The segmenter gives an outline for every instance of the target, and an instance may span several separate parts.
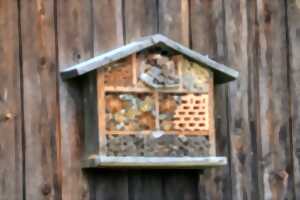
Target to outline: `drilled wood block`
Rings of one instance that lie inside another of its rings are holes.
[[[131,63],[127,60],[122,61],[124,62],[119,62],[114,65],[118,65],[116,66],[111,66],[109,67],[105,70],[104,81],[107,87],[108,86],[132,86],[133,84],[133,71]]]

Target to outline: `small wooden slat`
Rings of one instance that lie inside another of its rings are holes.
[[[99,116],[98,121],[99,132],[98,130],[99,136],[99,154],[101,155],[105,155],[106,151],[106,136],[105,138],[106,132],[106,114],[105,105],[106,107],[105,101],[104,82],[105,81],[104,74],[102,70],[98,70],[97,73],[97,86],[98,112]]]
[[[215,104],[214,89],[215,91],[213,72],[209,71],[210,76],[209,78],[209,82],[208,101],[208,115],[209,123],[208,127],[209,133],[210,151],[210,155],[216,155],[216,148],[215,123],[215,118],[214,114]]]
[[[111,167],[115,168],[119,167],[134,168],[181,168],[187,169],[185,168],[197,169],[214,167],[223,166],[227,164],[227,159],[224,157],[134,157],[130,156],[122,157],[117,157],[103,156],[93,155],[90,159],[83,161],[83,167],[88,168],[97,167],[101,168],[102,167]]]
[[[153,93],[154,91],[153,89],[149,88],[140,88],[128,87],[124,87],[120,86],[120,87],[105,86],[104,89],[107,92],[117,92],[115,93],[121,92],[125,92],[142,93]],[[185,89],[181,89],[176,88],[172,89],[166,89],[156,90],[157,92],[162,93],[180,93],[182,94],[186,93],[190,93],[190,91]],[[193,91],[194,94],[206,94],[206,92],[201,92]]]
[[[135,52],[131,57],[132,69],[132,75],[133,73],[132,79],[134,80],[132,80],[134,88],[138,87],[137,86],[138,78],[137,76],[138,72],[138,68],[137,64],[138,66],[137,56]]]
[[[164,134],[168,134],[185,135],[194,135],[201,136],[199,135],[205,136],[209,136],[209,134],[210,134],[208,130],[203,130],[199,131],[165,131],[161,132]],[[144,135],[154,134],[154,131],[106,131],[106,134],[113,135],[133,135],[146,134]]]
[[[159,93],[157,92],[154,93],[155,103],[155,122],[156,130],[159,130],[160,128],[159,111],[160,113],[159,108]]]

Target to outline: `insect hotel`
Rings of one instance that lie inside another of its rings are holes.
[[[62,78],[67,79],[78,77],[75,81],[80,81],[83,96],[84,112],[84,125],[85,151],[83,161],[83,167],[87,168],[96,167],[122,167],[201,168],[225,165],[227,161],[225,157],[217,157],[215,151],[216,135],[215,131],[214,108],[214,85],[228,82],[238,78],[238,72],[214,61],[163,36],[157,34],[139,40],[68,68],[61,72]]]

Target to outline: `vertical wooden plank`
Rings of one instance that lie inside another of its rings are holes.
[[[292,179],[290,144],[289,138],[290,134],[289,130],[289,104],[287,72],[287,51],[285,10],[285,2],[280,0],[269,1],[263,0],[257,0],[257,12],[259,40],[259,55],[258,59],[259,65],[259,97],[260,105],[259,114],[260,128],[259,133],[261,144],[260,164],[262,173],[263,183],[263,199],[293,199],[293,190],[289,183]]]
[[[144,36],[153,34],[157,32],[158,24],[158,9],[157,0],[126,0],[124,5],[125,11],[124,15],[125,19],[125,29],[126,43],[136,40]],[[129,199],[133,200],[144,199],[156,199],[158,200],[163,199],[163,185],[160,171],[147,171],[135,170],[129,172],[128,177],[128,183]]]
[[[97,55],[122,45],[124,41],[123,24],[124,19],[122,17],[122,0],[104,0],[100,1],[94,0],[93,3],[93,10],[94,32],[94,39],[93,43],[94,49],[94,54]],[[96,195],[96,199],[106,200],[113,199],[119,199],[124,200],[128,199],[128,178],[127,171],[118,170],[113,173],[98,173],[92,178],[97,180],[94,181],[95,187],[95,191],[93,191]]]
[[[198,191],[198,181],[199,173],[196,171],[193,170],[189,171],[170,171],[166,172],[163,174],[164,198],[166,200],[197,200],[199,199],[201,194],[199,196]]]
[[[135,40],[141,37],[153,34],[156,32],[158,24],[157,23],[158,18],[157,7],[157,0],[127,0],[124,5],[125,9],[125,28],[126,42],[134,41]]]
[[[124,41],[123,34],[122,4],[122,0],[103,0],[101,1],[93,0],[93,11],[94,33],[94,43],[93,41],[94,49],[94,55],[97,55],[115,48],[122,45]]]
[[[224,28],[225,18],[224,20],[225,15],[223,5],[223,0],[213,0],[209,1],[205,0],[191,0],[191,4],[190,6],[191,12],[190,16],[191,22],[191,34],[192,48],[201,53],[207,55],[211,58],[216,60],[220,62],[225,62],[226,51],[225,48],[225,41]]]
[[[257,17],[257,1],[247,1],[247,7],[248,15],[247,13],[248,23],[248,42],[247,49],[249,53],[247,54],[248,60],[248,110],[250,134],[249,139],[251,139],[251,143],[250,143],[252,147],[251,152],[252,156],[251,167],[252,183],[247,183],[250,184],[256,183],[252,191],[252,196],[258,199],[263,199],[263,187],[262,174],[260,169],[259,171],[260,164],[259,160],[260,158],[261,146],[259,134],[259,124],[260,122],[258,117],[259,107],[259,93],[258,72],[259,68],[258,61],[258,52],[259,54],[258,45],[258,40]]]
[[[191,34],[192,48],[201,53],[206,54],[210,57],[222,63],[226,62],[225,31],[225,13],[223,5],[224,4],[223,0],[214,0],[210,1],[204,0],[191,0]],[[201,199],[232,199],[231,196],[230,157],[230,136],[227,125],[228,123],[227,115],[228,111],[227,104],[227,85],[217,85],[215,88],[215,109],[216,141],[216,151],[217,155],[228,157],[229,164],[227,166],[217,169],[206,170],[201,177],[201,181],[199,184],[199,188],[201,196]]]
[[[208,97],[209,101],[208,105],[209,107],[209,131],[210,129],[209,135],[210,149],[209,151],[211,156],[216,156],[216,140],[215,123],[215,117],[214,115],[215,111],[214,104],[215,106],[214,92],[215,88],[214,83],[214,79],[213,74],[210,70],[209,72],[210,76],[209,85]]]
[[[255,20],[250,19],[250,16],[255,16],[256,5],[251,2],[245,0],[241,1],[236,1],[232,0],[225,3],[225,23],[227,51],[227,63],[230,65],[235,67],[240,73],[239,79],[229,85],[229,112],[230,116],[229,121],[229,132],[231,136],[230,140],[231,142],[230,147],[231,157],[232,199],[257,199],[259,196],[259,190],[257,176],[255,172],[257,169],[255,153],[256,152],[255,133],[251,133],[250,120],[252,106],[250,106],[252,97],[248,90],[251,86],[249,84],[251,75],[249,70],[257,66],[252,62],[253,57],[251,56],[256,53],[254,45],[255,41],[252,34],[255,34]]]
[[[59,165],[58,156],[59,143],[58,139],[59,135],[58,127],[57,76],[57,70],[55,40],[54,1],[41,1],[37,0],[29,3],[22,1],[20,5],[21,19],[22,55],[23,70],[24,114],[25,148],[25,185],[26,188],[25,199],[59,199],[61,195],[60,188]]]
[[[180,0],[176,1],[172,0],[162,0],[164,1],[159,1],[159,32],[166,35],[170,38],[181,43],[182,44],[188,47],[190,42],[189,39],[189,1],[187,0]]]
[[[0,20],[0,94],[0,158],[1,162],[0,173],[0,197],[4,200],[14,199],[19,200],[23,199],[23,192],[22,185],[23,181],[22,158],[22,123],[21,100],[20,72],[18,22],[18,8],[17,1],[8,0],[0,1],[0,11],[1,15]]]
[[[66,200],[83,199],[88,199],[88,186],[86,177],[81,168],[81,163],[83,148],[83,122],[82,97],[78,80],[64,81],[60,79],[59,85],[60,105],[61,133],[61,139],[62,147],[61,151],[62,155],[62,171],[63,175],[62,182],[62,199]],[[74,0],[70,1],[57,1],[58,5],[57,4],[58,38],[58,49],[59,69],[62,70],[69,66],[87,59],[92,56],[92,29],[91,2],[89,1]]]
[[[300,134],[299,136],[300,128],[300,67],[299,69],[300,62],[300,58],[299,54],[300,50],[300,20],[299,22],[300,14],[300,1],[287,1],[287,20],[288,42],[289,53],[288,57],[290,66],[288,74],[290,86],[290,95],[291,105],[290,110],[291,122],[291,126],[293,147],[292,151],[293,153],[293,164],[294,180],[293,184],[295,192],[295,199],[300,199],[300,167],[299,169],[300,161]]]
[[[138,62],[139,62],[137,58],[137,54],[135,53],[130,57],[131,61],[130,61],[132,65],[132,72],[133,86],[136,87],[137,87],[138,77]]]
[[[138,171],[134,170],[136,171],[130,171],[128,172],[129,178],[129,199],[132,200],[139,200],[141,199],[146,200],[150,200],[154,199],[157,200],[161,200],[164,198],[163,193],[163,184],[161,180],[162,175],[163,177],[163,172],[156,170]]]
[[[93,177],[96,181],[95,198],[95,199],[100,200],[128,200],[128,188],[126,184],[128,180],[127,177],[127,171],[117,170],[109,170],[105,169],[107,170],[98,170],[95,172],[95,176]]]
[[[105,110],[106,106],[105,102],[105,98],[104,83],[105,83],[104,78],[104,74],[103,70],[97,70],[97,77],[93,77],[97,79],[97,85],[96,83],[97,90],[96,88],[97,94],[97,98],[98,116],[99,114],[98,123],[98,127],[99,133],[98,131],[99,146],[99,150],[98,154],[105,156],[107,152],[106,149],[106,120],[105,116],[106,116]]]
[[[98,94],[97,85],[97,75],[96,71],[86,74],[81,77],[82,85],[83,110],[84,131],[84,158],[82,159],[88,159],[89,156],[94,155],[99,153],[99,130],[98,123],[99,119],[97,106],[98,104],[98,99],[97,97],[99,93]]]

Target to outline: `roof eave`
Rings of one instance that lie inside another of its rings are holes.
[[[68,79],[76,77],[97,69],[108,64],[116,61],[143,50],[147,48],[155,45],[160,43],[180,53],[189,58],[206,66],[214,71],[216,77],[214,81],[218,84],[223,83],[234,80],[239,77],[239,72],[233,69],[222,64],[218,63],[211,59],[207,56],[202,55],[184,46],[160,34],[156,34],[154,35],[145,37],[138,40],[129,44],[103,54],[73,66],[61,71],[62,79]]]

